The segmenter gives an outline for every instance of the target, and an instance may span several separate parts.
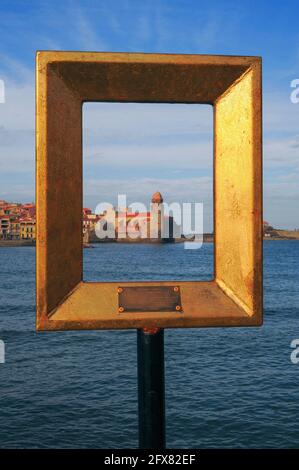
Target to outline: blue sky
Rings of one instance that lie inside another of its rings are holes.
[[[25,201],[34,199],[34,73],[35,51],[41,49],[71,50],[122,51],[251,55],[263,56],[264,122],[264,217],[276,226],[293,228],[299,227],[298,190],[299,170],[299,105],[291,102],[291,81],[299,77],[299,33],[298,20],[299,6],[297,1],[234,1],[145,1],[88,0],[84,1],[0,0],[0,79],[5,81],[6,101],[0,105],[0,198]],[[211,111],[210,107],[146,105],[87,104],[84,112],[85,162],[85,204],[93,206],[102,199],[114,198],[118,188],[135,200],[146,201],[152,190],[161,189],[169,200],[203,200],[206,208],[206,231],[211,227],[211,124]]]

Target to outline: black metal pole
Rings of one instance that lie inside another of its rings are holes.
[[[165,449],[165,393],[164,370],[164,329],[139,329],[137,332],[138,380],[139,435],[139,448],[144,449]]]

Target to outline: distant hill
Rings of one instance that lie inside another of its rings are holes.
[[[299,231],[295,231],[285,230],[276,229],[276,233],[278,234],[279,238],[296,239],[298,239],[299,241]]]

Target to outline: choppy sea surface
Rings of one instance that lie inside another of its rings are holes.
[[[136,331],[61,332],[35,333],[35,249],[30,247],[0,248],[0,339],[6,343],[6,362],[0,366],[0,448],[134,448],[138,446],[137,426]],[[299,448],[299,364],[293,364],[290,359],[292,339],[299,338],[299,241],[266,241],[264,245],[264,279],[265,299],[264,326],[260,328],[230,328],[165,330],[167,430],[167,446],[185,448],[226,447],[232,448],[253,447],[286,447]],[[85,280],[171,279],[206,279],[212,276],[213,245],[207,243],[201,250],[184,250],[182,245],[133,245],[103,244],[84,251]]]

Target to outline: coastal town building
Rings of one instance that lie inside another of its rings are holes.
[[[10,218],[9,216],[5,214],[0,216],[0,237],[4,239],[6,239],[9,237],[10,229]]]
[[[36,231],[35,227],[36,223],[35,219],[30,217],[25,217],[20,219],[20,238],[24,240],[35,240],[36,238]]]
[[[173,217],[169,215],[164,214],[163,198],[160,192],[155,192],[152,196],[150,203],[150,211],[143,212],[133,211],[126,207],[119,210],[112,208],[102,213],[94,229],[90,230],[88,240],[89,242],[104,241],[133,242],[149,242],[153,243],[173,242],[176,234],[180,234],[180,228],[176,225]]]
[[[174,241],[174,233],[179,233],[176,225],[172,216],[164,214],[163,202],[163,198],[160,192],[155,192],[152,196],[150,203],[150,211],[142,212],[132,211],[127,208],[122,208],[120,211],[113,209],[106,211],[102,214],[95,214],[88,208],[82,208],[82,232],[84,244],[93,241],[100,241],[106,238],[118,241],[138,241],[161,242],[169,242]],[[4,200],[0,200],[0,239],[5,240],[28,240],[35,241],[36,237],[36,209],[34,203],[12,203]],[[104,233],[104,237],[99,237],[96,230],[100,223]],[[110,236],[108,236],[108,228],[110,228]]]
[[[0,239],[11,240],[15,240],[26,239],[35,240],[35,217],[36,211],[34,203],[27,203],[25,204],[10,202],[4,200],[0,200]]]
[[[186,238],[181,233],[181,228],[169,214],[165,214],[162,194],[157,191],[152,196],[150,203],[150,211],[138,212],[125,207],[118,210],[113,208],[100,214],[94,214],[90,208],[82,208],[82,234],[84,246],[92,242],[110,241],[125,242],[167,242],[182,241]],[[0,241],[17,241],[29,243],[34,243],[36,238],[36,208],[33,202],[23,204],[0,199]],[[299,229],[290,230],[276,229],[268,221],[263,221],[263,239],[299,239]],[[212,233],[203,235],[204,241],[213,242],[214,237]],[[99,237],[96,230],[100,226],[104,235]]]
[[[20,222],[20,218],[16,218],[10,221],[10,232],[9,230],[10,239],[15,240],[17,240],[21,238]]]

